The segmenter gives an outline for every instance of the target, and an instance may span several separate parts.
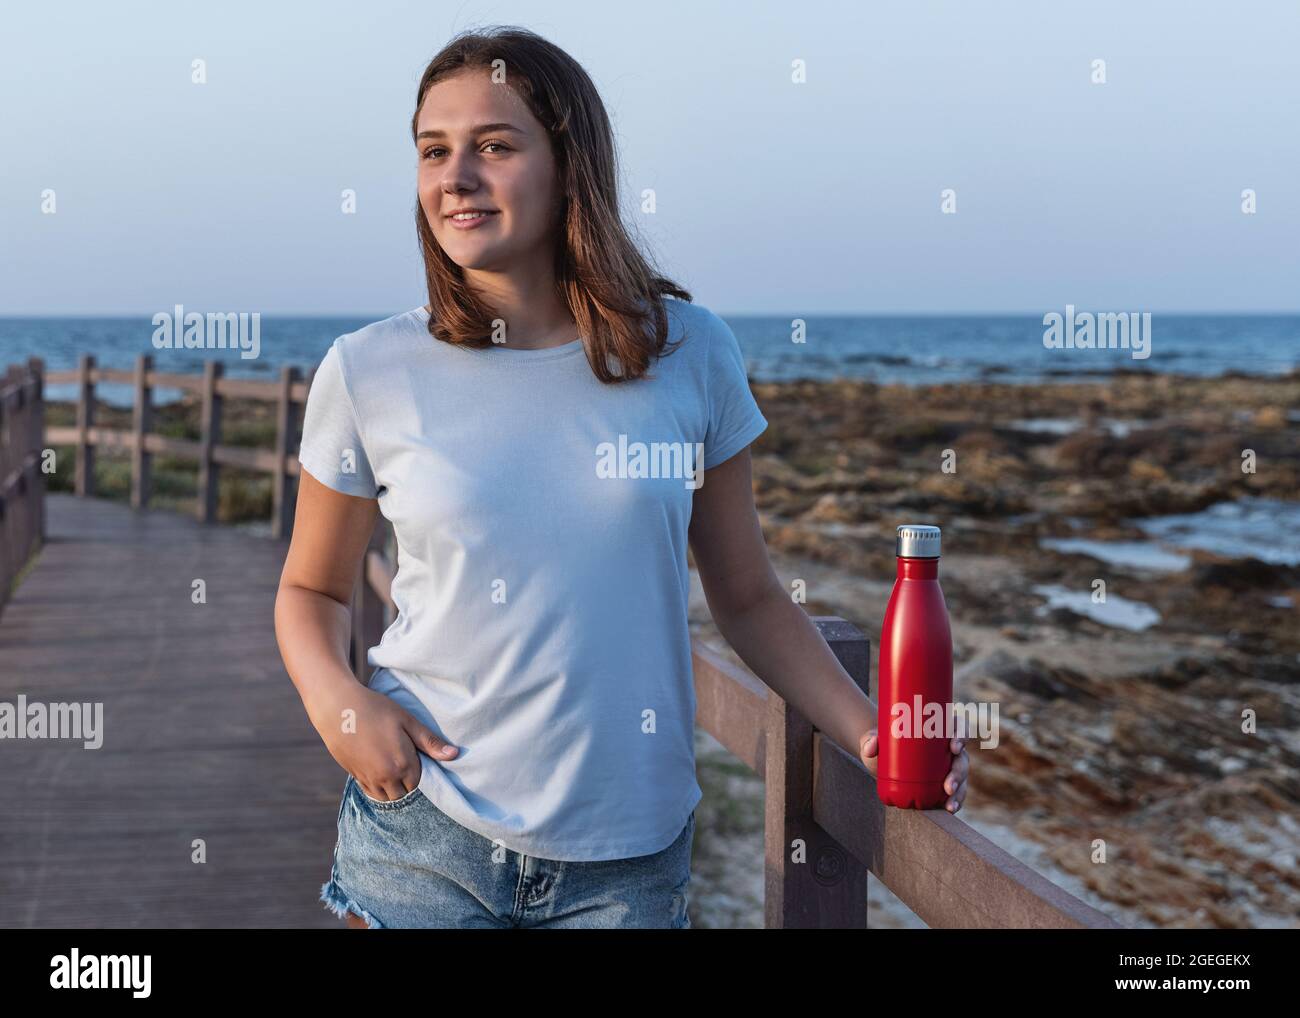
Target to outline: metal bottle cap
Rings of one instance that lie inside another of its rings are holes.
[[[940,527],[927,525],[899,525],[896,531],[896,556],[912,558],[940,558]]]

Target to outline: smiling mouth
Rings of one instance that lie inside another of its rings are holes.
[[[447,217],[454,222],[472,222],[496,214],[495,212],[478,212],[474,213],[465,213],[457,214]]]

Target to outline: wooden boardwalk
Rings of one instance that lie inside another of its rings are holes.
[[[329,755],[309,722],[278,653],[273,626],[274,598],[288,543],[199,523],[176,513],[133,509],[105,500],[54,494],[46,499],[48,542],[0,619],[0,703],[102,703],[102,747],[88,750],[80,740],[0,740],[0,927],[344,927],[318,900],[319,887],[328,877],[345,774]],[[194,580],[206,582],[206,604],[192,603]],[[202,841],[207,861],[195,862],[196,840]]]

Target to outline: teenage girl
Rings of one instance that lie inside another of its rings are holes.
[[[688,542],[717,629],[758,677],[874,773],[876,712],[773,572],[755,510],[748,447],[768,426],[749,390],[740,348],[727,324],[649,266],[619,219],[613,132],[589,75],[568,54],[531,32],[512,28],[460,35],[434,58],[420,79],[411,129],[419,166],[417,219],[429,302],[338,338],[320,361],[305,409],[296,521],[275,607],[276,630],[285,665],[326,748],[346,772],[332,871],[320,897],[353,927],[685,927],[698,784],[694,756],[695,703],[688,624]],[[379,513],[392,523],[397,544],[396,617],[367,658],[375,670],[362,686],[348,664],[351,589]],[[947,809],[956,812],[965,797],[968,762],[961,740],[952,740]]]

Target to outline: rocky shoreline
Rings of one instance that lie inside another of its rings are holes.
[[[1290,513],[1300,497],[1300,376],[1208,378],[1131,373],[1100,382],[1017,385],[982,382],[913,387],[852,381],[752,384],[771,427],[753,446],[755,496],[774,563],[783,581],[805,580],[810,614],[839,615],[857,624],[875,643],[894,576],[893,531],[899,523],[934,523],[945,531],[941,580],[954,627],[955,699],[999,702],[1002,742],[993,750],[972,749],[972,781],[962,817],[1026,862],[1126,925],[1165,927],[1300,926],[1300,559],[1291,562],[1290,516],[1227,525],[1230,537],[1249,536],[1236,554],[1194,547],[1157,553],[1146,521],[1245,505]],[[711,785],[731,796],[755,795],[755,786],[722,765],[712,739],[701,732],[698,910],[702,925],[761,925],[761,868],[755,914],[751,874],[732,874],[755,832],[710,817]],[[873,880],[872,926],[916,926],[916,919]],[[697,588],[691,614],[697,634],[720,646]],[[1097,579],[1104,582],[1111,619],[1090,604]],[[1107,863],[1092,862],[1095,840],[1106,842]],[[1243,711],[1254,711],[1256,731],[1243,733]]]

